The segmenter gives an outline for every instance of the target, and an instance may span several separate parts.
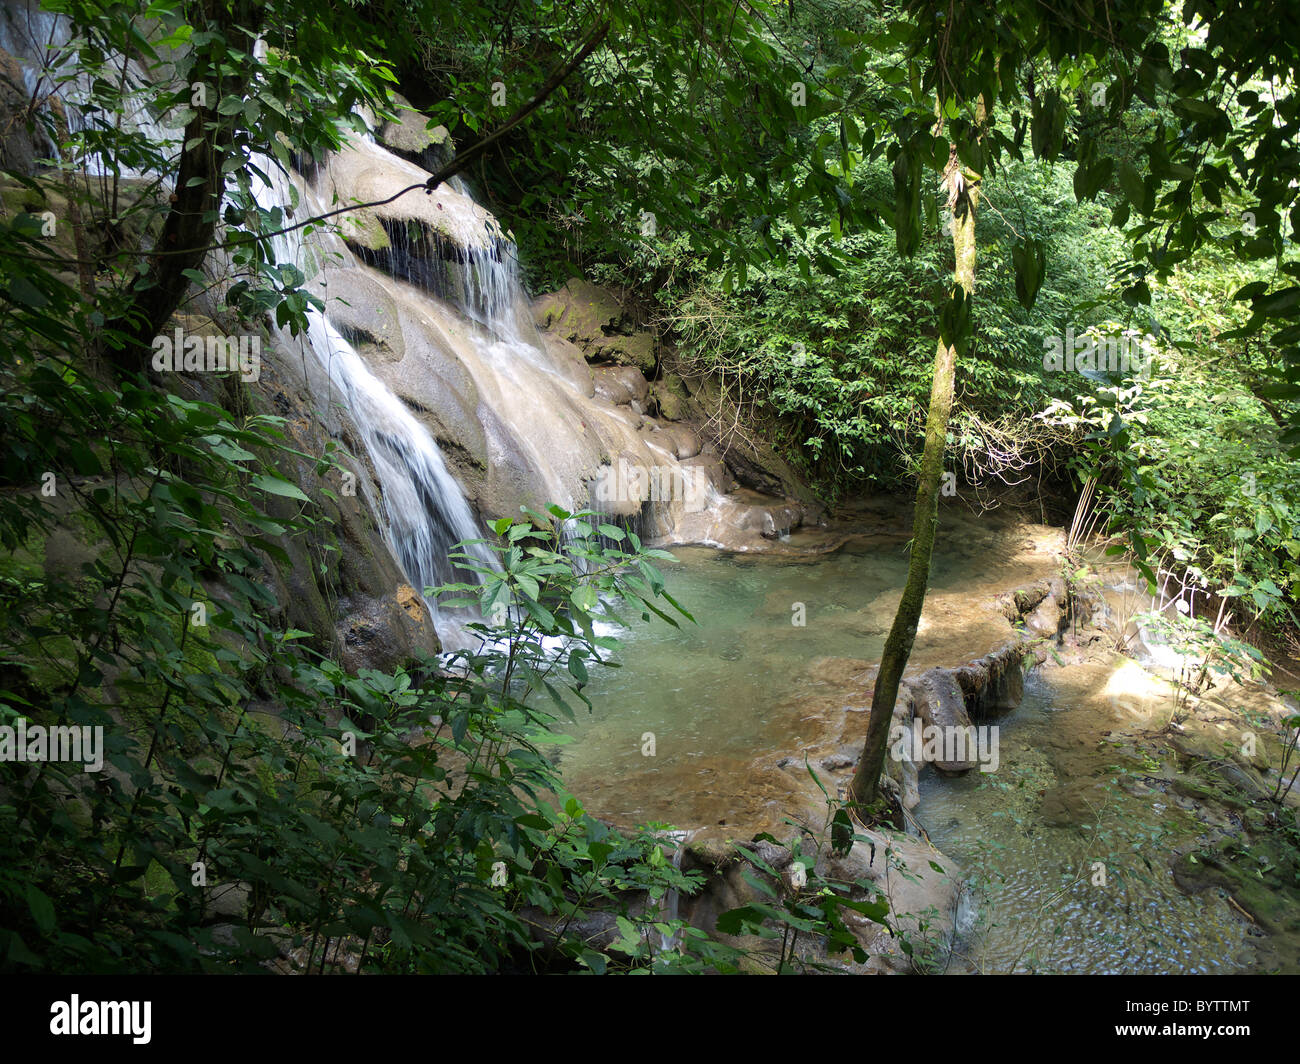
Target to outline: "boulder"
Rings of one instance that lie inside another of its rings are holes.
[[[616,334],[598,339],[591,345],[592,357],[636,367],[645,374],[651,375],[655,373],[657,344],[654,334],[646,331],[637,331],[628,335]]]
[[[939,728],[945,736],[953,734],[952,729],[972,727],[961,688],[955,675],[948,669],[934,668],[909,682],[915,701],[915,713],[926,728]],[[954,773],[965,772],[977,767],[978,761],[969,758],[965,760],[934,759],[932,763],[940,771]]]
[[[649,393],[649,384],[639,370],[630,366],[597,366],[592,369],[595,396],[615,405],[625,405],[633,402],[644,403]]]
[[[692,405],[684,382],[681,377],[673,373],[666,373],[652,386],[652,396],[658,408],[659,416],[669,421],[683,421],[692,415]]]
[[[585,350],[607,335],[623,318],[622,308],[617,298],[610,292],[580,278],[572,278],[559,290],[539,297],[533,304],[534,320],[540,329],[554,332]]]
[[[1027,630],[1035,636],[1059,641],[1060,635],[1068,623],[1063,609],[1055,598],[1050,596],[1044,598],[1024,619]]]
[[[432,124],[427,117],[413,108],[409,101],[399,94],[394,94],[395,111],[398,115],[397,121],[387,120],[377,132],[377,140],[392,150],[422,161],[430,159],[430,152],[435,153],[440,149],[449,150],[451,145],[450,136],[445,126]]]
[[[405,254],[418,256],[432,254],[440,246],[490,252],[504,236],[494,216],[469,197],[444,184],[430,194],[397,194],[430,178],[429,172],[366,141],[354,141],[334,155],[321,167],[317,180],[319,193],[343,204],[393,200],[378,206],[359,208],[340,217],[343,238],[358,248],[376,252],[391,248],[394,233],[399,233]]]
[[[650,377],[655,373],[658,345],[654,333],[632,328],[626,319],[621,303],[615,294],[580,278],[572,278],[560,289],[539,297],[533,304],[534,321],[540,329],[552,332],[576,345],[588,360],[614,363],[635,367]]]

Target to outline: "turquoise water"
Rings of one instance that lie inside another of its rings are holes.
[[[872,659],[878,657],[906,573],[906,560],[898,546],[889,552],[842,552],[810,562],[725,554],[706,549],[676,549],[677,564],[662,565],[669,591],[697,620],[675,629],[657,618],[618,633],[624,644],[614,656],[621,668],[596,670],[586,691],[595,708],[590,715],[580,709],[578,724],[565,727],[577,740],[563,749],[560,762],[568,787],[588,798],[592,811],[628,823],[646,819],[686,824],[700,814],[699,795],[681,796],[682,780],[700,777],[722,788],[742,786],[743,764],[759,754],[781,751],[788,740],[792,704],[817,684],[808,674],[810,662],[825,655]],[[653,735],[654,756],[644,754],[647,734]],[[726,816],[726,794],[717,802],[719,816]],[[657,788],[655,779],[673,779],[671,787]],[[725,780],[733,766],[737,779]]]
[[[701,549],[678,549],[679,563],[663,566],[669,590],[700,622],[675,629],[657,619],[624,632],[619,669],[595,671],[588,692],[596,708],[566,728],[576,740],[559,752],[566,784],[597,814],[627,825],[653,821],[683,825],[734,824],[737,808],[753,809],[753,759],[772,753],[796,754],[800,700],[826,695],[828,685],[809,664],[824,656],[876,660],[906,573],[902,546],[877,547],[804,560],[734,555]],[[1104,785],[1108,754],[1089,738],[1081,761],[1077,735],[1090,735],[1087,708],[1062,703],[1046,680],[1031,675],[1022,706],[1001,721],[1001,769],[992,777],[974,773],[954,779],[923,773],[917,816],[937,847],[971,874],[976,902],[954,970],[1097,972],[1232,972],[1251,965],[1245,922],[1212,891],[1192,899],[1179,892],[1168,871],[1169,829],[1191,830],[1164,794],[1132,795]],[[933,588],[959,587],[971,568],[970,550],[957,547],[934,565]],[[1043,815],[1049,797],[1061,786],[1087,787],[1086,801],[1073,803],[1069,822]],[[1106,886],[1096,885],[1098,860],[1106,865]]]

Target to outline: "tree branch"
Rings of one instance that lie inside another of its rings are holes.
[[[530,101],[517,110],[501,127],[463,151],[459,152],[448,164],[431,176],[425,184],[426,191],[432,192],[436,187],[457,174],[473,162],[492,145],[534,112],[603,41],[609,32],[611,23],[607,20],[593,30],[577,53],[562,66],[555,70]]]

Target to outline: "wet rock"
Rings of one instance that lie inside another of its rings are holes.
[[[52,157],[55,150],[44,133],[41,122],[33,120],[29,129],[27,118],[27,108],[30,101],[22,90],[24,80],[20,62],[8,52],[0,48],[0,168],[30,176],[36,172],[38,160]]]
[[[660,416],[669,421],[683,421],[692,416],[694,412],[685,383],[679,375],[669,372],[653,384],[653,396],[657,404]]]
[[[1089,823],[1095,816],[1095,810],[1104,806],[1106,798],[1106,788],[1102,782],[1090,779],[1068,781],[1045,790],[1038,811],[1039,819],[1047,826],[1065,828]]]
[[[913,971],[916,963],[925,962],[942,967],[955,945],[962,876],[960,867],[922,839],[871,830],[875,848],[862,841],[855,842],[847,856],[830,855],[825,873],[835,878],[852,882],[871,882],[890,898],[891,920],[903,937],[893,936],[887,928],[857,914],[845,913],[846,922],[871,956],[866,971],[903,972]],[[901,946],[904,938],[914,946],[924,942],[930,945],[925,957],[909,957]]]
[[[279,472],[318,502],[323,520],[307,537],[281,537],[280,545],[290,559],[288,565],[267,558],[267,580],[289,625],[314,633],[320,650],[341,654],[349,667],[371,667],[386,671],[420,653],[436,653],[440,645],[422,599],[410,588],[383,535],[379,518],[369,507],[378,492],[360,487],[374,476],[346,413],[326,400],[331,391],[314,360],[267,343],[262,377],[250,387],[256,403],[284,417],[290,444],[306,455],[323,453],[327,440],[342,441],[347,450],[364,457],[344,468],[357,478],[356,491],[341,490],[337,469],[318,475],[316,463],[304,458],[282,457]],[[268,498],[266,506],[269,517],[288,516],[299,505],[290,499]],[[328,535],[331,549],[324,550],[315,540]],[[326,572],[320,573],[320,559],[325,558]]]
[[[759,532],[764,538],[773,538],[783,535],[787,535],[801,524],[804,511],[798,503],[791,501],[771,502],[757,501],[750,501],[743,512],[734,521],[736,527],[741,530],[751,530]]]
[[[212,885],[207,892],[205,898],[205,915],[209,917],[221,917],[231,920],[244,920],[251,891],[250,885],[243,881]]]
[[[665,425],[660,428],[670,439],[673,452],[679,460],[694,458],[700,454],[701,448],[700,442],[694,433],[684,426],[678,425]]]
[[[715,442],[721,456],[743,486],[769,496],[793,498],[808,506],[819,505],[810,488],[791,464],[778,454],[763,426],[751,426],[752,431],[728,433]],[[748,423],[736,408],[732,399],[710,377],[692,383],[692,403],[722,424]]]
[[[1049,582],[1041,582],[1029,587],[1018,589],[1002,597],[1000,601],[1004,613],[1010,621],[1015,622],[1031,613],[1044,601],[1054,596]]]
[[[1197,784],[1213,792],[1217,790],[1224,798],[1243,803],[1259,802],[1271,795],[1271,788],[1261,775],[1240,752],[1240,743],[1226,738],[1219,738],[1193,733],[1173,735],[1170,743],[1182,756],[1183,763],[1189,767],[1191,779],[1184,781],[1187,789],[1194,789]]]
[[[1265,931],[1284,942],[1300,936],[1300,878],[1300,864],[1293,850],[1273,838],[1264,838],[1252,843],[1230,838],[1181,856],[1171,865],[1175,880],[1183,891],[1196,894],[1210,887],[1220,887],[1229,893],[1237,909],[1244,912]],[[1290,960],[1290,971],[1300,970],[1300,956]]]
[[[393,156],[377,145],[358,139],[331,156],[321,168],[319,181],[322,193],[344,204],[390,202],[371,207],[359,208],[341,216],[340,225],[344,238],[360,250],[376,252],[394,249],[395,241],[408,251],[432,255],[441,244],[453,249],[489,252],[505,237],[496,220],[488,211],[444,183],[431,195],[397,195],[404,189],[432,175],[420,167]]]
[[[1063,610],[1054,598],[1047,597],[1025,617],[1025,624],[1028,631],[1036,636],[1057,640],[1068,625],[1068,621]]]
[[[589,398],[595,396],[595,384],[592,371],[579,349],[571,342],[556,334],[547,332],[540,335],[545,349],[569,382],[581,396]]]
[[[952,670],[962,690],[968,716],[976,722],[994,719],[1016,708],[1024,696],[1024,651],[1018,639],[995,650],[981,658]]]
[[[951,671],[935,667],[909,683],[915,698],[915,713],[927,728],[938,728],[945,736],[954,734],[954,729],[972,727],[960,685]],[[939,771],[960,773],[977,767],[978,762],[972,759],[960,760],[935,759],[931,762]]]
[[[354,671],[366,668],[390,671],[409,662],[421,640],[412,637],[412,630],[426,633],[430,627],[426,615],[416,618],[406,609],[395,595],[390,599],[366,598],[339,603],[342,614],[336,628],[342,649],[342,662],[345,668]]]
[[[649,393],[649,385],[639,370],[629,366],[599,366],[592,369],[595,396],[615,405],[628,405],[635,401],[639,404],[644,403]],[[641,413],[638,405],[637,413]]]
[[[414,109],[405,97],[394,93],[394,109],[398,116],[396,121],[389,120],[382,124],[376,134],[378,140],[392,150],[425,163],[437,157],[437,149],[449,149],[451,143],[449,134],[445,126],[437,125],[430,128],[430,121],[425,115]]]
[[[405,355],[405,342],[397,305],[374,276],[359,268],[332,270],[328,275],[318,275],[305,286],[325,302],[327,315],[334,326],[368,361],[401,362]]]

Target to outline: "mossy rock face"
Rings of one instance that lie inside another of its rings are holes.
[[[350,244],[354,244],[373,252],[382,251],[391,248],[391,242],[386,229],[378,217],[363,208],[351,212],[344,217],[341,225],[343,238]]]
[[[427,150],[447,143],[449,136],[447,129],[441,125],[430,128],[430,121],[425,115],[418,111],[401,94],[394,94],[395,110],[399,117],[398,121],[388,121],[378,130],[377,139],[384,145],[396,151],[418,156]]]
[[[709,869],[719,869],[740,861],[742,857],[732,841],[714,837],[693,840],[686,844],[686,861],[690,862],[689,866],[684,861],[684,867],[702,867]]]
[[[33,219],[28,224],[41,226],[40,234],[48,249],[74,260],[77,255],[74,228],[69,222],[68,202],[64,191],[45,175],[34,179],[40,190],[5,179],[0,181],[0,212],[9,219],[25,213]],[[69,271],[60,271],[55,275],[76,286],[76,273]]]
[[[41,239],[48,249],[75,260],[78,252],[67,193],[57,175],[44,172],[31,177],[36,187],[16,181],[11,177],[0,175],[0,216],[12,218],[20,214],[28,214],[40,228]],[[119,217],[100,220],[97,226],[84,225],[83,232],[92,251],[101,250],[106,240],[133,246],[145,237],[148,224],[159,220],[160,212],[134,209],[142,204],[157,205],[157,189],[143,179],[122,178],[117,184]],[[59,271],[55,275],[76,287],[78,280],[74,270]],[[83,206],[83,217],[89,222],[88,208]]]
[[[1201,802],[1215,802],[1228,808],[1239,812],[1245,809],[1245,803],[1205,779],[1186,775],[1180,775],[1171,780],[1171,787],[1177,793]]]
[[[636,332],[629,335],[617,334],[601,338],[592,345],[593,356],[597,358],[637,367],[648,377],[654,374],[657,361],[656,355],[657,345],[653,334],[646,332]]]
[[[1240,743],[1215,735],[1190,732],[1172,737],[1171,744],[1179,756],[1184,773],[1173,783],[1176,789],[1192,797],[1209,798],[1238,809],[1266,799],[1271,791],[1269,785],[1247,756],[1241,752]]]
[[[685,421],[691,416],[691,402],[684,381],[676,374],[670,372],[663,374],[662,379],[655,382],[652,388],[652,394],[658,406],[660,416],[669,421]]]
[[[1210,887],[1220,887],[1268,933],[1274,935],[1300,935],[1300,864],[1295,853],[1274,837],[1265,837],[1247,845],[1236,839],[1229,839],[1214,847],[1183,855],[1174,863],[1173,871],[1180,888],[1191,893],[1198,893]]]
[[[623,320],[623,311],[616,297],[609,291],[580,278],[572,278],[560,289],[539,298],[534,305],[534,318],[539,328],[552,330],[584,349],[607,336]]]
[[[540,297],[533,305],[534,320],[540,329],[551,332],[577,346],[588,360],[617,363],[637,367],[648,377],[654,374],[658,360],[658,341],[652,332],[635,329],[628,319],[618,298],[614,293],[580,278],[572,278],[563,288]]]

